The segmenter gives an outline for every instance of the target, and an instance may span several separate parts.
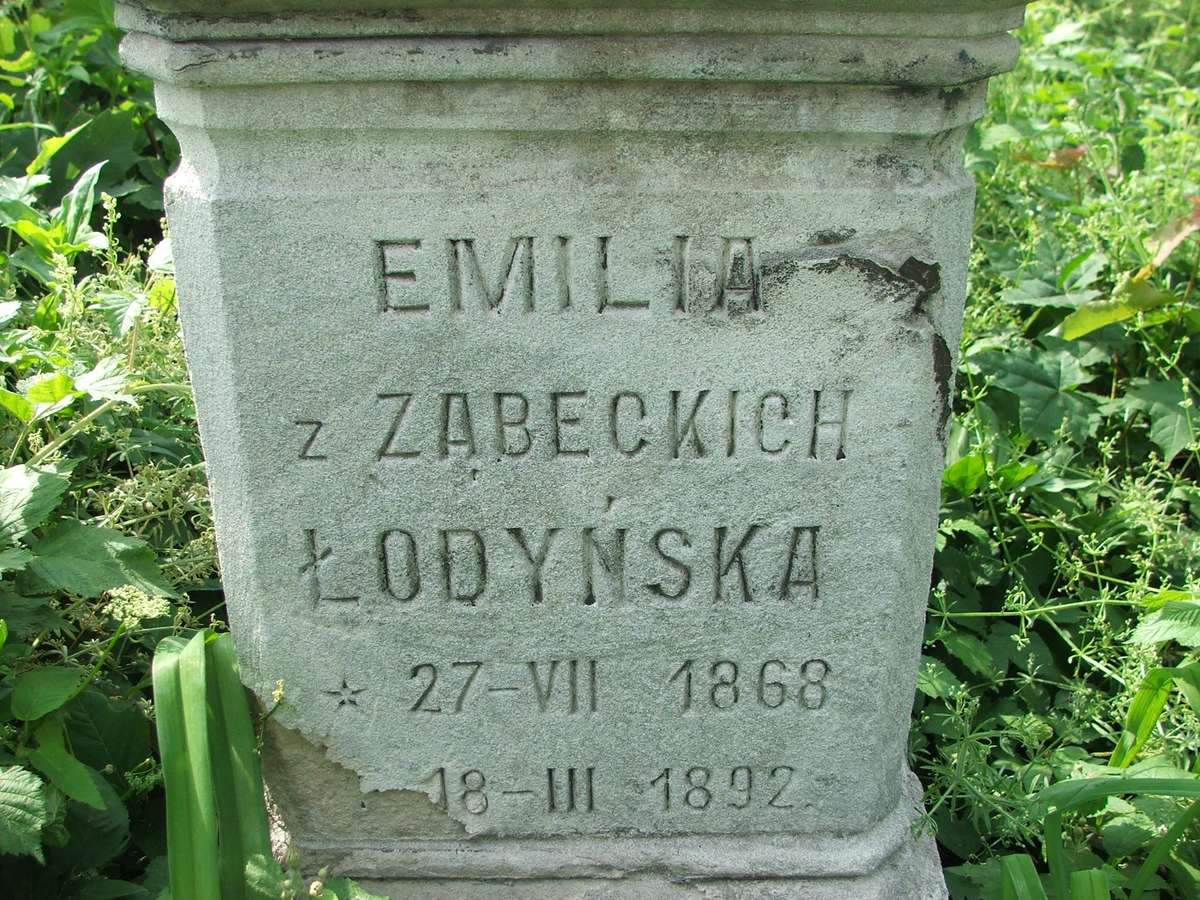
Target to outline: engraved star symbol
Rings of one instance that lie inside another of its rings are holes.
[[[342,678],[340,687],[334,690],[328,690],[323,692],[324,694],[338,698],[337,707],[350,706],[358,707],[359,705],[356,695],[363,693],[366,689],[355,689],[350,686],[346,678]]]

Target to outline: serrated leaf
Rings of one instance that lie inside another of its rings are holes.
[[[124,337],[133,327],[148,304],[147,294],[139,291],[124,291],[101,295],[97,300],[96,305],[102,312],[111,331],[119,337]]]
[[[120,358],[108,357],[99,361],[92,370],[77,377],[75,381],[76,388],[96,400],[116,400],[133,404],[133,397],[123,392],[128,378]]]
[[[74,382],[66,372],[58,371],[50,374],[38,376],[30,382],[25,392],[27,398],[36,405],[50,405],[55,404],[74,393]]]
[[[37,776],[22,767],[15,766],[0,769],[0,854],[31,855],[40,862],[44,861],[41,844],[41,830],[49,821],[45,796],[45,786]]]
[[[155,246],[147,260],[147,267],[150,271],[174,274],[171,238],[166,238]]]
[[[61,723],[48,720],[34,732],[39,742],[38,746],[29,751],[29,760],[49,781],[70,798],[100,810],[104,809],[104,802],[92,778],[93,772],[66,750]]]
[[[337,877],[324,882],[325,893],[320,896],[325,897],[327,893],[338,900],[388,900],[384,896],[371,893],[346,877]]]
[[[1169,601],[1160,609],[1150,614],[1139,624],[1132,637],[1132,642],[1144,645],[1175,641],[1186,646],[1200,646],[1200,601]]]
[[[63,521],[49,528],[44,536],[29,545],[36,558],[29,564],[29,571],[54,587],[85,597],[97,597],[105,591],[126,585],[134,586],[154,596],[178,597],[176,593],[162,577],[153,551],[145,542],[109,529],[86,525],[75,521]]]
[[[68,474],[72,466],[47,466],[36,468],[19,465],[0,470],[0,542],[13,544],[22,539],[33,529],[41,526],[58,505],[69,484]]]
[[[77,693],[81,680],[81,671],[76,668],[53,666],[43,666],[26,672],[17,678],[11,697],[12,712],[17,718],[26,721],[35,720],[61,707]]]
[[[23,570],[33,558],[32,554],[23,548],[11,547],[0,552],[0,574]]]
[[[33,418],[35,411],[34,406],[24,396],[5,389],[0,389],[0,407],[7,411],[24,424],[28,424]]]
[[[1076,391],[1076,388],[1093,380],[1094,376],[1085,369],[1074,355],[1064,350],[1055,351],[1027,348],[1008,352],[982,354],[983,359],[995,373],[996,386],[1016,396],[1021,429],[1030,437],[1049,443],[1053,443],[1060,428],[1065,425],[1067,433],[1076,444],[1083,444],[1099,424],[1100,417],[1095,400],[1089,395]]]

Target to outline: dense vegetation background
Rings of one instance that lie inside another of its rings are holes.
[[[1197,427],[1200,241],[1189,237],[1200,225],[1200,4],[1193,0],[1126,3],[1047,0],[1031,10],[1020,67],[992,86],[990,113],[968,140],[968,164],[979,184],[979,210],[957,406],[911,749],[956,898],[1001,897],[1003,869],[1019,851],[1106,879],[1116,896],[1200,897],[1197,760],[1200,749],[1200,495]],[[152,735],[149,653],[160,638],[220,622],[221,601],[202,462],[177,327],[169,242],[162,239],[161,184],[178,156],[175,141],[154,115],[149,85],[120,68],[109,0],[0,2],[0,446],[0,777],[0,880],[11,897],[155,898],[166,881],[161,767]],[[1047,785],[1115,777],[1119,769],[1135,776],[1107,795],[1055,807],[1040,793]],[[1043,875],[1050,896],[1067,897],[1061,882]]]

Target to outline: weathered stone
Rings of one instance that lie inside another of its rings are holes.
[[[268,777],[294,840],[312,865],[329,864],[397,897],[487,897],[503,886],[522,897],[943,897],[932,839],[912,837],[921,799],[905,761],[962,307],[973,188],[959,161],[964,131],[982,110],[986,77],[1012,65],[1019,2],[593,2],[363,3],[331,14],[323,3],[150,1],[120,5],[128,63],[155,77],[160,113],[180,138],[184,159],[167,192],[185,332],[210,475],[228,606],[247,684],[263,699],[282,678],[287,696],[267,735]]]

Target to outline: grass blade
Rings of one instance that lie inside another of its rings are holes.
[[[1124,768],[1130,765],[1151,734],[1172,691],[1176,670],[1167,668],[1157,668],[1149,672],[1139,687],[1130,705],[1119,740],[1109,759],[1109,767]]]
[[[208,632],[202,631],[189,640],[179,654],[178,670],[182,718],[185,738],[184,759],[189,775],[190,799],[188,810],[191,846],[194,857],[193,887],[195,900],[220,900],[220,881],[218,871],[218,837],[207,720],[206,659],[205,643]]]

